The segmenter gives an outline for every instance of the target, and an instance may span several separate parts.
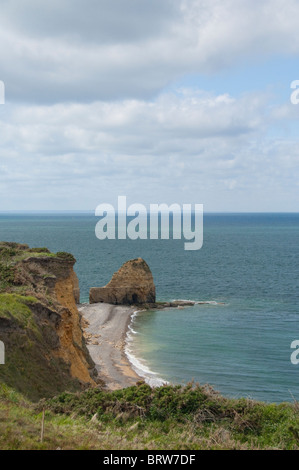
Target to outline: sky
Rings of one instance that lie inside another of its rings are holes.
[[[5,103],[0,105],[0,211],[63,210],[94,210],[99,204],[109,203],[117,207],[117,196],[126,195],[128,203],[203,204],[205,212],[299,212],[299,104],[291,103],[291,83],[299,78],[299,0],[293,0],[83,0],[0,0],[0,80],[5,84]]]

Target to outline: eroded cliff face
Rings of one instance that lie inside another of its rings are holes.
[[[66,362],[70,364],[70,370],[72,377],[76,377],[83,382],[93,384],[93,380],[90,375],[90,368],[92,364],[86,348],[80,324],[80,320],[79,313],[76,306],[76,298],[78,301],[78,280],[73,268],[70,268],[69,276],[64,279],[58,279],[55,285],[54,291],[59,304],[64,307],[61,313],[61,321],[57,331],[60,339],[60,347],[57,354],[61,358]]]
[[[141,258],[126,261],[117,272],[113,274],[111,281],[104,287],[90,289],[90,303],[95,303],[102,302],[114,304],[140,304],[155,303],[155,287],[153,277],[150,269],[146,262]]]
[[[6,346],[6,364],[0,367],[0,379],[15,388],[33,398],[52,395],[65,390],[75,390],[96,385],[97,374],[85,344],[80,322],[80,315],[76,306],[80,296],[78,280],[73,268],[75,261],[71,254],[63,253],[52,254],[46,249],[30,249],[28,246],[1,242],[0,247],[0,338]]]

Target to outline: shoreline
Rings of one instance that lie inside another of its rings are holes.
[[[91,357],[94,362],[100,378],[104,383],[107,389],[112,390],[120,389],[136,385],[137,382],[144,381],[152,386],[159,386],[168,382],[158,377],[155,372],[149,370],[145,372],[144,367],[129,349],[130,334],[133,334],[130,326],[132,322],[133,315],[138,312],[150,310],[160,310],[172,308],[182,309],[193,306],[196,304],[209,304],[213,302],[205,301],[176,300],[169,302],[161,302],[139,306],[116,305],[105,303],[84,303],[77,305],[78,310],[81,316],[81,324],[87,347]]]
[[[144,378],[138,375],[135,371],[132,364],[127,356],[125,350],[127,336],[132,315],[139,309],[137,307],[118,305],[114,305],[103,303],[96,303],[94,304],[81,304],[77,306],[80,313],[83,332],[90,355],[94,362],[100,378],[103,380],[107,389],[112,390],[120,389],[135,385],[139,381],[145,380]]]

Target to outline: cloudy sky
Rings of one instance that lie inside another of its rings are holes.
[[[104,202],[116,205],[117,195],[126,195],[129,203],[203,203],[205,211],[299,211],[299,106],[291,103],[291,82],[299,79],[299,0],[293,0],[55,0],[44,2],[37,0],[0,0],[0,79],[5,83],[5,104],[0,104],[0,211],[19,210],[94,210],[97,205]]]

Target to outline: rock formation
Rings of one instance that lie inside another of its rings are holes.
[[[117,272],[113,274],[111,281],[104,287],[94,287],[90,289],[90,295],[89,297],[90,303],[97,303],[101,302],[113,304],[136,304],[155,303],[155,287],[152,274],[148,265],[142,258],[127,261]]]
[[[85,387],[96,384],[97,378],[93,362],[86,347],[80,323],[80,315],[76,306],[79,301],[79,283],[73,268],[76,259],[68,253],[51,253],[45,248],[31,249],[26,245],[0,242],[0,339],[4,342],[6,351],[5,366],[0,368],[0,380],[15,388],[34,400],[42,396],[50,396],[66,389],[75,391]]]

